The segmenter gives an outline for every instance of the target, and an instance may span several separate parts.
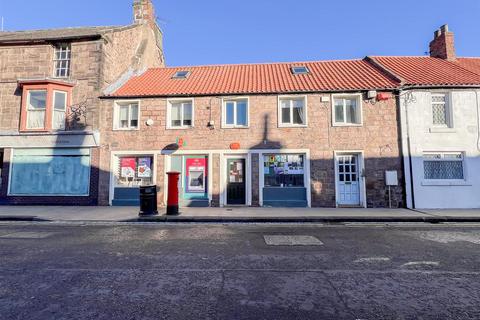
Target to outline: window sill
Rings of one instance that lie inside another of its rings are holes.
[[[308,124],[300,125],[283,124],[279,124],[278,127],[279,128],[308,128]]]
[[[113,131],[140,131],[140,128],[114,128]]]
[[[235,126],[226,125],[222,126],[222,129],[249,129],[249,126]]]
[[[426,180],[428,181],[422,181],[421,185],[424,186],[472,186],[472,184],[467,182],[468,181],[460,180],[449,180],[435,181],[429,180],[431,181]]]
[[[363,123],[357,124],[351,124],[337,123],[333,123],[332,127],[363,127]]]
[[[54,130],[44,129],[22,129],[18,131],[21,133],[45,133],[53,131]]]
[[[170,130],[183,130],[194,129],[194,127],[192,126],[186,126],[182,127],[168,127],[165,129]]]
[[[429,127],[429,132],[432,133],[455,133],[456,131],[456,129],[455,128],[441,127],[431,127],[430,129]]]

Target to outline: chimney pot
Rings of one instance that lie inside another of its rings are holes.
[[[134,24],[149,24],[152,28],[156,28],[156,19],[154,6],[151,0],[133,0],[133,8]]]
[[[454,44],[454,33],[450,32],[447,23],[434,32],[434,39],[430,43],[430,55],[431,57],[444,59],[450,61],[456,61],[456,56]]]

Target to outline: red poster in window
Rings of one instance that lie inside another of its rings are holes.
[[[135,177],[136,165],[136,159],[134,158],[121,158],[120,164],[121,170],[121,177]]]
[[[207,159],[204,157],[200,158],[186,158],[186,191],[189,193],[204,193],[208,190],[206,190],[207,168]]]

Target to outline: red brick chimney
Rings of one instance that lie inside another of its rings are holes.
[[[430,42],[430,56],[432,57],[439,58],[447,60],[452,61],[456,60],[456,56],[454,44],[454,34],[448,30],[448,25],[446,24],[436,31],[435,32],[433,41]]]
[[[155,10],[153,5],[152,0],[134,0],[133,6],[134,16],[134,24],[149,24],[152,28],[156,27],[156,19]]]

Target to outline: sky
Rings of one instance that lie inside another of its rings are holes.
[[[447,22],[455,35],[457,56],[480,56],[480,0],[300,0],[154,0],[159,24],[164,34],[164,44],[167,66],[176,66],[243,63],[326,60],[361,58],[367,55],[424,55],[436,29]],[[0,0],[0,16],[4,16],[4,30],[44,29],[74,26],[123,25],[132,23],[132,0]]]

